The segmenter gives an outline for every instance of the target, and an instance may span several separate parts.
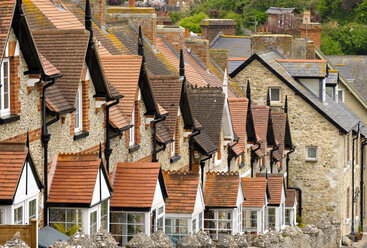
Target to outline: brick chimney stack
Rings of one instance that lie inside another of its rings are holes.
[[[128,6],[131,7],[135,7],[135,0],[129,0],[128,2]]]
[[[210,42],[216,37],[219,32],[221,32],[226,35],[235,35],[236,22],[232,19],[205,19],[200,22],[201,29],[201,35],[202,39],[206,39]]]

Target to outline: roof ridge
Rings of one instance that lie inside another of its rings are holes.
[[[207,174],[210,175],[215,175],[230,176],[239,176],[239,172],[238,171],[234,172],[232,171],[228,172],[218,171],[208,171]]]

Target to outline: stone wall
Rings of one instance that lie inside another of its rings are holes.
[[[185,30],[184,28],[179,26],[173,25],[157,25],[157,35],[161,35],[172,47],[176,52],[176,53],[180,54],[180,50],[184,48]]]
[[[232,19],[205,19],[203,20],[202,20],[200,25],[201,27],[201,38],[204,39],[208,40],[210,42],[221,32],[226,35],[235,35],[236,22]]]
[[[302,200],[303,206],[303,217],[305,222],[310,223],[315,223],[321,218],[329,218],[336,216],[341,223],[345,223],[345,219],[342,215],[343,202],[345,198],[345,192],[343,191],[344,183],[350,184],[344,181],[344,164],[342,158],[345,154],[343,147],[342,138],[346,136],[339,132],[337,128],[328,121],[318,112],[308,104],[292,90],[282,82],[259,62],[255,60],[234,78],[237,84],[246,88],[247,80],[249,80],[251,85],[251,96],[253,104],[266,104],[266,99],[268,87],[275,86],[281,88],[281,98],[284,105],[285,94],[288,96],[289,118],[293,145],[296,145],[296,150],[291,156],[289,171],[290,186],[297,186],[303,190]],[[309,162],[305,160],[306,146],[318,146],[318,160],[313,162]]]
[[[293,37],[291,35],[283,34],[256,34],[252,36],[251,35],[252,54],[271,48],[271,47],[274,48],[286,58],[290,58],[292,54],[292,41]]]

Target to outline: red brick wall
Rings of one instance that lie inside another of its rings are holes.
[[[208,40],[200,39],[185,39],[185,47],[191,49],[194,54],[205,64],[208,69],[209,66],[209,42]]]
[[[181,135],[180,122],[180,116],[177,116],[175,131],[175,138],[174,136],[175,142],[175,154],[179,155],[180,153],[180,139]]]
[[[89,111],[90,105],[90,101],[88,93],[89,89],[89,80],[87,81],[82,82],[82,115],[83,121],[82,119],[83,125],[83,130],[85,131],[89,131],[90,129]]]
[[[185,30],[184,28],[166,28],[161,27],[157,28],[157,34],[160,34],[172,47],[179,55],[180,51],[180,50],[184,48]]]
[[[71,119],[70,117],[71,121],[70,130],[70,134],[72,137],[75,133],[75,111],[71,113]]]
[[[135,120],[134,128],[135,144],[139,144],[141,140],[140,139],[140,127],[141,123],[140,112],[141,101],[140,100],[136,100],[138,101],[135,101]]]
[[[27,137],[27,133],[24,133],[1,141],[2,142],[14,142],[12,143],[26,142]],[[29,141],[32,142],[38,140],[40,140],[41,136],[41,128],[36,129],[31,131],[29,131]]]
[[[217,36],[219,32],[221,32],[225,35],[235,35],[235,31],[236,25],[235,21],[230,19],[204,19],[201,23],[201,38],[204,39],[209,40],[209,43],[210,42]]]
[[[315,23],[314,24],[310,24],[306,25],[307,24],[302,24],[300,28],[300,34],[301,38],[305,38],[306,37],[310,40],[314,41],[316,47],[320,48],[321,42],[321,34],[322,28],[321,24]]]
[[[10,72],[10,110],[12,114],[19,114],[21,111],[21,105],[19,97],[20,83],[20,79],[18,75],[19,61],[19,56],[15,56],[17,57],[11,57],[9,58]]]

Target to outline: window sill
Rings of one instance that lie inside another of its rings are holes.
[[[9,115],[5,115],[7,116],[0,117],[0,125],[3,124],[4,124],[17,121],[20,120],[20,116],[19,115],[11,114]]]
[[[180,160],[181,159],[180,155],[175,155],[170,158],[170,163],[174,163]]]
[[[129,153],[132,153],[138,151],[140,148],[140,144],[136,144],[129,147]]]
[[[89,136],[89,132],[87,131],[81,131],[79,132],[74,135],[74,141],[84,138],[88,136]]]
[[[316,159],[307,159],[304,161],[314,163],[318,162],[318,160]]]

